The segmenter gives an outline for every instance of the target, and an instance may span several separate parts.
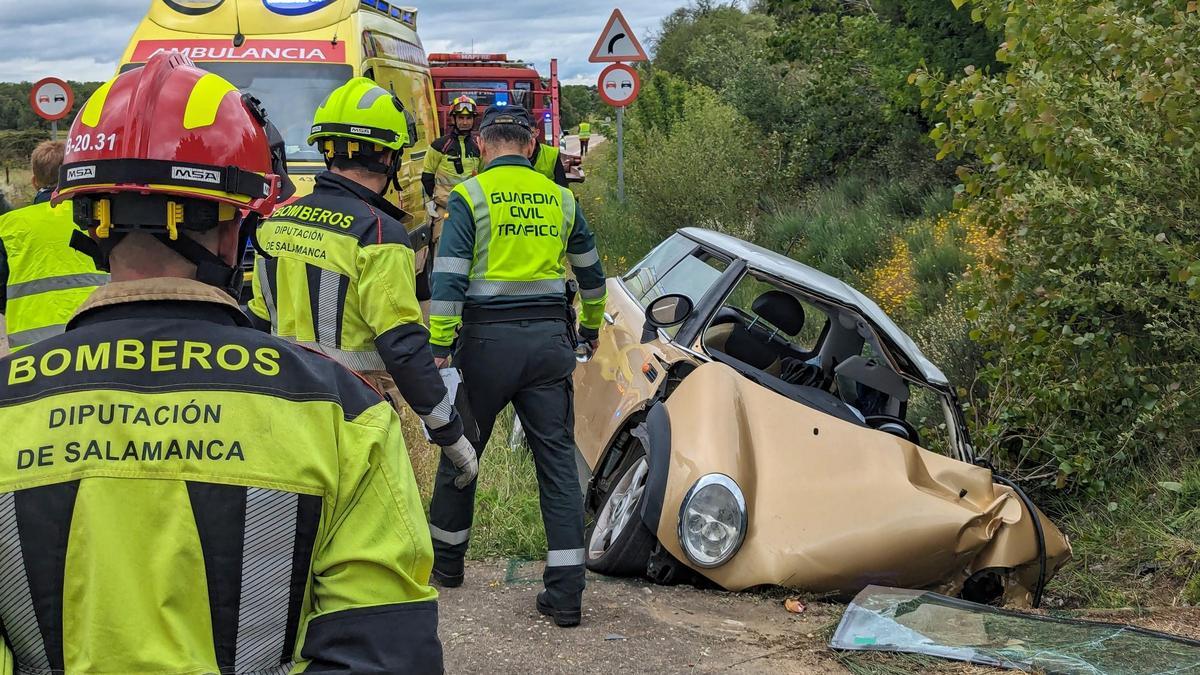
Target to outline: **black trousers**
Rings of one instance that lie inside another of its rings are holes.
[[[569,324],[561,320],[533,320],[464,325],[454,364],[461,369],[470,404],[481,434],[475,450],[481,454],[491,435],[497,415],[511,402],[520,420],[533,454],[539,486],[541,512],[549,544],[544,581],[554,607],[567,610],[579,608],[584,584],[584,533],[583,502],[576,471],[572,374],[576,364]],[[473,519],[475,483],[460,491],[452,484],[457,471],[443,455],[438,470],[429,516],[437,571],[452,575],[461,574]]]

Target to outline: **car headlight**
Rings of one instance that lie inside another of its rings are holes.
[[[748,520],[745,499],[734,479],[722,474],[710,474],[702,477],[689,491],[681,504],[678,533],[682,548],[691,562],[699,567],[710,568],[724,564],[737,552],[745,538]]]

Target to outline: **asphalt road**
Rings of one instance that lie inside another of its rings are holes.
[[[562,137],[566,145],[565,152],[571,155],[580,155],[580,148],[579,139],[577,135],[570,135]],[[589,148],[593,149],[606,141],[605,137],[594,134],[590,138]]]

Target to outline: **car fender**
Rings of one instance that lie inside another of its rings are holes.
[[[651,408],[644,421],[633,430],[632,435],[639,440],[645,449],[649,471],[642,505],[641,516],[645,524],[652,532],[657,530],[662,516],[671,460],[671,434],[669,418],[666,407],[662,402],[658,402]]]

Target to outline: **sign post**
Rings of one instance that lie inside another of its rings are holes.
[[[59,78],[47,77],[34,84],[30,93],[30,103],[35,113],[41,117],[51,122],[52,139],[57,140],[57,121],[67,116],[73,108],[74,102],[73,91],[67,83]]]
[[[619,9],[614,9],[592,52],[589,61],[595,63],[612,63],[600,75],[598,83],[599,95],[607,103],[616,108],[617,142],[617,196],[619,201],[625,202],[624,159],[624,109],[635,101],[640,91],[640,78],[636,70],[623,62],[639,62],[648,61],[648,57],[624,16]]]

